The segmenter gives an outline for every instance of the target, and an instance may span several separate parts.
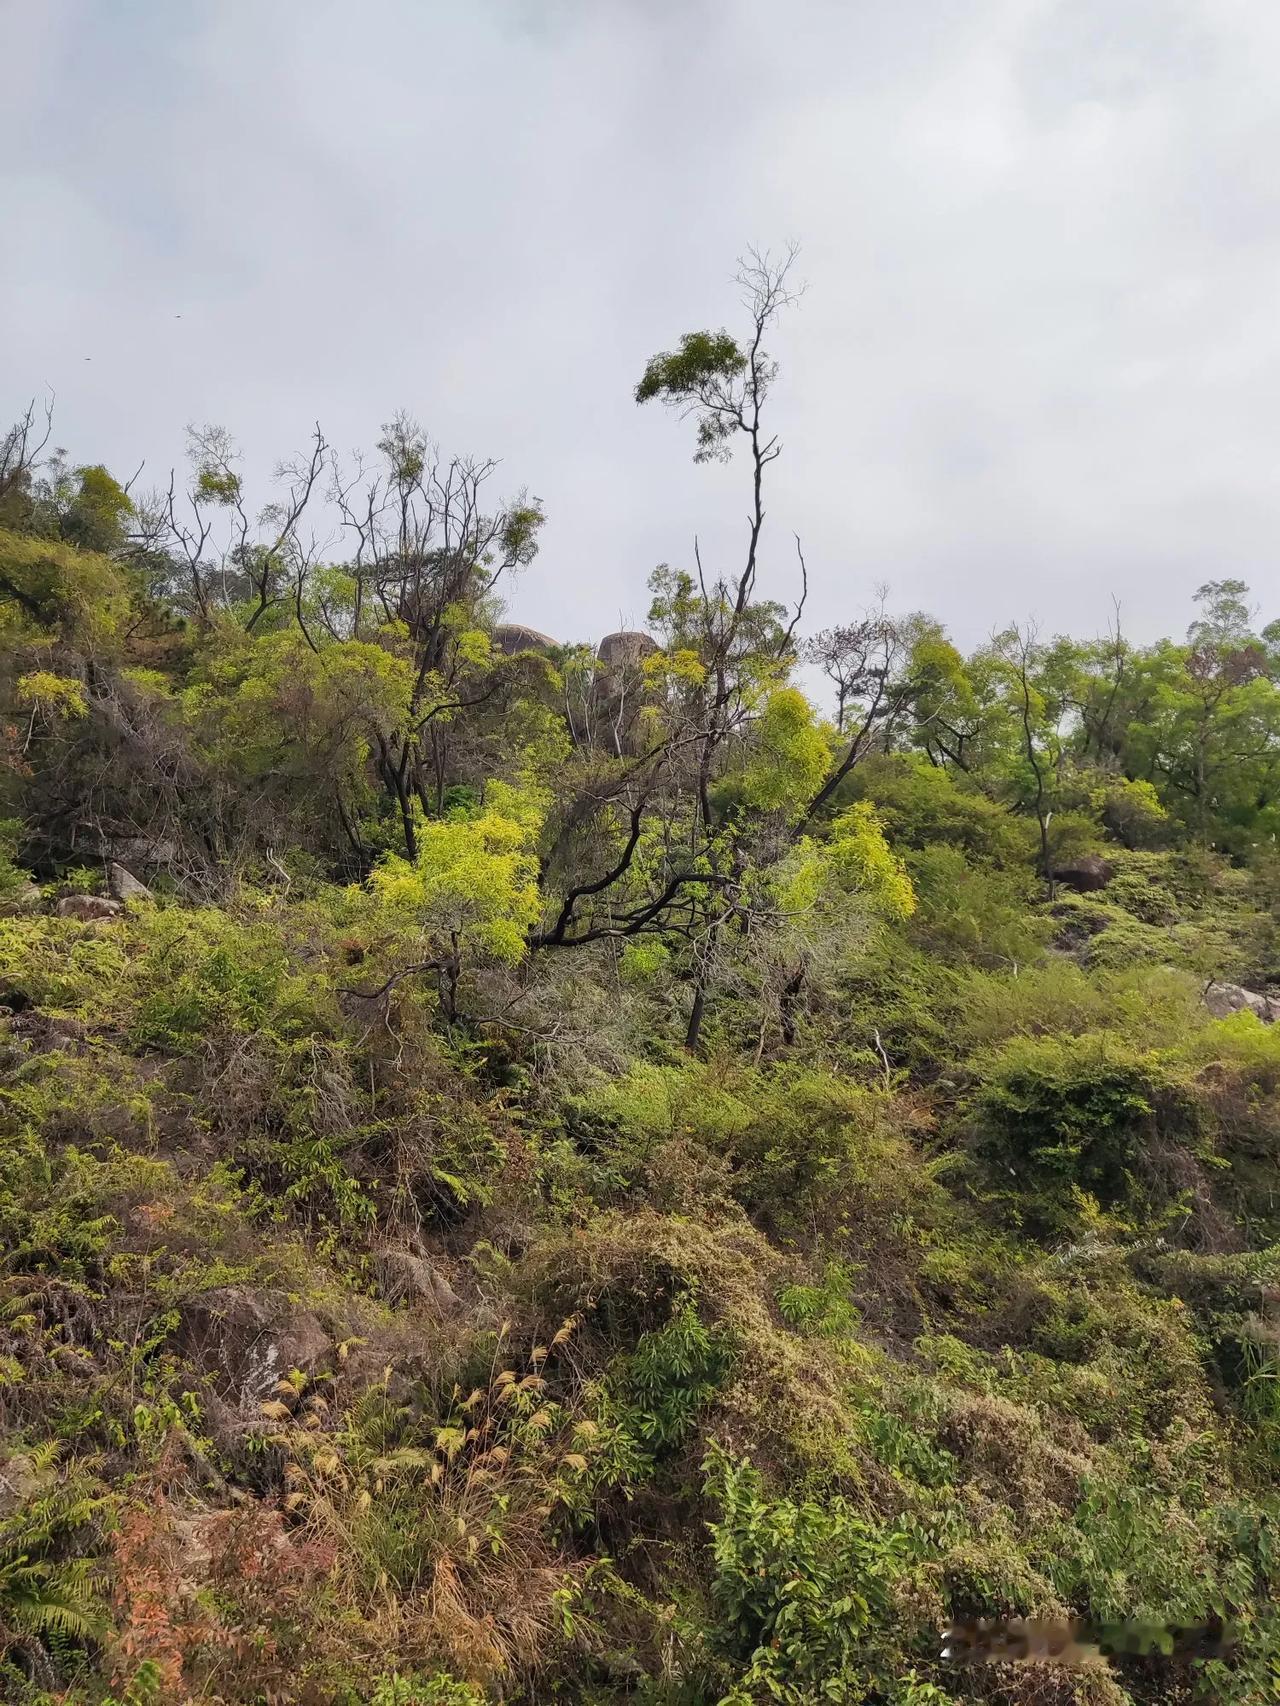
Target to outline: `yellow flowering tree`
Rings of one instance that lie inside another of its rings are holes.
[[[751,734],[752,750],[743,779],[742,796],[746,803],[762,809],[785,811],[789,818],[796,818],[821,786],[832,764],[829,746],[811,704],[797,687],[783,686],[768,692]]]
[[[400,943],[412,938],[422,956],[395,973],[384,989],[410,970],[438,972],[442,1002],[449,1020],[456,1018],[459,982],[465,970],[517,964],[525,955],[528,935],[537,921],[540,907],[536,842],[547,804],[537,791],[494,782],[488,785],[484,808],[469,815],[419,824],[415,859],[388,855],[372,873],[368,889],[373,903]]]

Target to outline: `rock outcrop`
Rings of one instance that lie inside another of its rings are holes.
[[[505,623],[496,625],[492,634],[493,647],[502,655],[511,656],[528,651],[547,653],[555,650],[559,643],[551,637],[526,625],[515,623]]]
[[[295,1369],[311,1374],[332,1351],[332,1341],[313,1312],[293,1305],[275,1293],[235,1286],[209,1291],[185,1306],[179,1329],[180,1348],[213,1380],[221,1398],[242,1408],[256,1406],[270,1394],[278,1381]]]
[[[386,1247],[375,1254],[375,1269],[380,1293],[386,1301],[393,1304],[417,1300],[426,1301],[440,1314],[450,1314],[462,1309],[462,1303],[447,1281],[427,1258],[402,1248]]]
[[[100,837],[98,848],[100,856],[109,861],[119,861],[134,869],[152,870],[171,867],[178,861],[179,851],[177,842],[167,837],[136,836]]]
[[[120,901],[103,896],[82,894],[64,896],[57,904],[56,916],[90,922],[114,919],[122,913],[123,907]]]
[[[1250,1011],[1269,1024],[1280,1017],[1280,1000],[1233,983],[1213,982],[1207,987],[1203,998],[1205,1006],[1214,1018],[1224,1018],[1235,1012]]]
[[[152,901],[154,896],[150,888],[135,876],[123,865],[113,861],[107,868],[107,885],[110,896],[122,903],[133,901]]]
[[[590,723],[594,739],[620,756],[633,750],[632,732],[643,703],[646,684],[643,668],[644,660],[659,649],[652,637],[643,631],[623,630],[604,636],[597,649],[596,668],[591,690]]]
[[[1098,854],[1083,854],[1056,864],[1051,871],[1052,879],[1059,885],[1081,892],[1092,892],[1105,888],[1115,873],[1111,864]]]
[[[606,635],[600,642],[597,649],[597,660],[605,676],[639,668],[647,657],[659,649],[656,641],[646,632],[635,630],[622,630]]]

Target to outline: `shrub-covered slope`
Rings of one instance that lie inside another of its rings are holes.
[[[759,422],[776,369],[763,353],[786,275],[749,274],[750,337],[693,333],[647,368],[638,395],[695,415],[700,455],[743,449],[756,502],[745,560],[730,574],[655,572],[650,634],[577,647],[498,625],[501,576],[533,561],[542,512],[534,500],[492,501],[489,465],[445,461],[400,417],[363,489],[318,438],[255,523],[226,434],[198,434],[188,507],[129,495],[102,469],[43,460],[31,414],[0,447],[0,1697],[24,1706],[515,1703],[1109,1706],[1280,1700],[1280,1201],[1280,936],[1280,657],[1235,581],[1206,585],[1185,642],[1079,644],[1011,631],[964,659],[933,621],[875,610],[805,641],[798,608],[762,598],[763,482],[778,448]],[[950,1620],[1018,1614],[1150,1627],[1149,1650],[1069,1668],[942,1659]],[[351,545],[330,563],[302,544],[301,514],[323,489]],[[1228,1650],[1173,1652],[1170,1631],[1225,1619]],[[826,674],[833,715],[800,690]]]
[[[106,922],[33,915],[0,924],[4,1001],[1,1603],[12,1697],[298,1700],[575,1699],[1167,1700],[1192,1696],[1195,1670],[1154,1656],[1081,1677],[1002,1667],[954,1675],[935,1659],[950,1614],[1083,1610],[1099,1618],[1188,1623],[1223,1610],[1243,1621],[1241,1652],[1206,1680],[1212,1699],[1265,1700],[1274,1685],[1272,1477],[1279,1443],[1274,1178],[1280,1127],[1280,1031],[1248,1013],[1210,1020],[1193,977],[1175,967],[1094,970],[1049,949],[1013,975],[931,960],[909,929],[884,930],[855,957],[843,1000],[860,1013],[891,1012],[875,1072],[852,1024],[771,1060],[720,1044],[695,1061],[668,1045],[628,1046],[662,992],[640,982],[560,1050],[464,1024],[441,1028],[436,1000],[410,979],[375,1003],[344,995],[357,897],[323,885],[284,899],[246,890],[220,908],[139,901]],[[544,1013],[592,998],[551,969],[536,994]]]

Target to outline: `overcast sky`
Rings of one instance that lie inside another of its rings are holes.
[[[746,508],[745,467],[695,468],[690,430],[631,399],[646,357],[694,326],[734,324],[733,258],[744,245],[800,242],[808,294],[775,337],[783,450],[769,502],[766,587],[784,598],[794,589],[792,532],[802,534],[813,586],[809,627],[848,618],[886,581],[895,607],[932,609],[969,645],[1008,617],[1089,633],[1106,627],[1113,593],[1137,636],[1185,628],[1192,590],[1208,577],[1245,577],[1274,616],[1280,505],[1280,8],[1275,0],[349,0],[0,0],[0,407],[11,415],[30,393],[56,389],[59,442],[125,477],[146,457],[143,485],[181,459],[185,423],[213,420],[233,430],[261,500],[274,462],[302,446],[316,416],[339,446],[369,445],[397,407],[411,409],[446,448],[500,456],[503,484],[541,495],[550,518],[542,554],[515,591],[513,614],[562,638],[589,637],[643,617],[653,565],[689,562],[695,531],[710,562],[734,563]]]

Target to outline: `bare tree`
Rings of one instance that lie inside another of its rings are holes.
[[[908,626],[889,617],[885,607],[885,593],[881,588],[877,605],[857,622],[822,631],[808,644],[807,657],[820,666],[837,691],[837,728],[843,739],[839,757],[802,817],[801,827],[808,824],[827,804],[856,765],[878,745],[887,745],[897,724],[912,703],[913,685],[906,667],[911,650]]]
[[[458,645],[458,610],[477,612],[491,599],[501,579],[533,561],[543,516],[540,500],[522,493],[512,502],[489,503],[487,489],[498,465],[494,459],[445,458],[413,419],[402,412],[386,425],[378,445],[382,465],[370,473],[359,458],[346,470],[331,457],[330,497],[355,548],[347,567],[354,581],[353,602],[341,629],[330,619],[332,637],[360,636],[370,624],[401,622],[410,637],[414,677],[406,726],[378,735],[377,766],[383,783],[397,803],[407,854],[416,856],[415,803],[438,808],[444,784],[448,716],[491,699],[501,688],[500,671],[478,681]]]
[[[0,505],[12,493],[22,491],[29,483],[51,438],[55,396],[51,392],[37,415],[36,399],[32,399],[19,417],[0,438]]]
[[[211,622],[216,610],[228,610],[237,604],[250,606],[244,625],[251,632],[268,610],[287,601],[297,582],[298,529],[329,460],[329,447],[317,422],[308,454],[278,465],[274,474],[284,493],[252,518],[246,504],[237,448],[225,429],[210,425],[188,428],[188,455],[193,467],[193,480],[180,499],[174,472],[162,498],[144,507],[144,517],[160,517],[169,549],[183,560],[189,599],[202,625]],[[228,517],[224,528],[216,523],[219,511]]]
[[[331,494],[356,550],[350,566],[362,592],[357,625],[366,602],[372,599],[382,619],[403,621],[412,635],[421,672],[437,668],[450,606],[490,596],[503,576],[533,561],[543,517],[540,500],[522,493],[513,501],[489,505],[486,490],[499,464],[493,459],[445,458],[413,419],[402,412],[384,427],[378,446],[383,466],[370,476],[359,459],[349,472],[334,463]]]

